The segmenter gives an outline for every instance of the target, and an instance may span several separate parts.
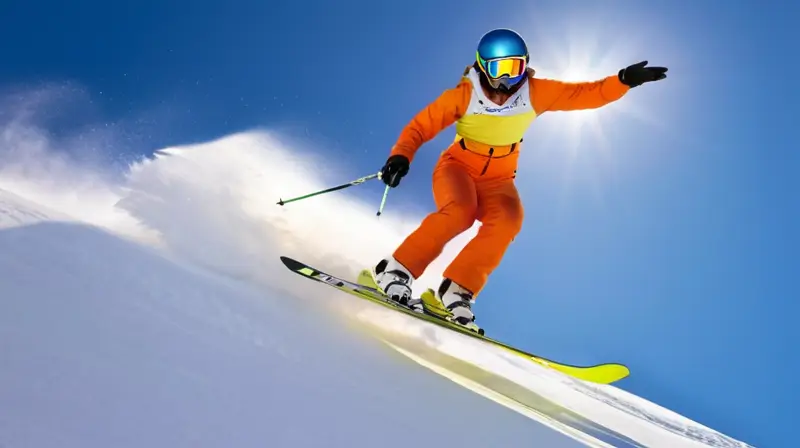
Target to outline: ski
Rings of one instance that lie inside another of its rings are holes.
[[[630,372],[627,366],[617,363],[605,363],[594,365],[584,366],[565,364],[527,352],[486,336],[454,322],[449,321],[433,312],[429,312],[431,302],[430,298],[431,290],[426,291],[421,297],[425,305],[426,312],[417,312],[393,301],[375,288],[368,271],[362,270],[357,283],[334,276],[289,257],[281,256],[281,260],[286,267],[293,272],[306,278],[316,281],[357,297],[385,306],[408,315],[480,340],[501,348],[538,364],[555,370],[580,380],[603,384],[610,384],[629,376]]]

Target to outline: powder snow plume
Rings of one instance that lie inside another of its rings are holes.
[[[390,253],[419,222],[422,216],[410,216],[394,212],[391,193],[385,214],[378,218],[375,213],[383,187],[378,181],[353,188],[370,188],[376,192],[372,204],[355,199],[344,190],[280,206],[275,202],[333,186],[365,175],[318,157],[313,147],[268,130],[245,131],[206,142],[160,149],[151,157],[139,157],[124,169],[111,172],[99,157],[85,151],[87,147],[107,143],[107,138],[56,138],[36,124],[37,111],[55,101],[52,89],[19,99],[11,106],[18,112],[3,123],[0,145],[0,189],[10,190],[59,212],[73,220],[93,224],[129,238],[165,249],[175,256],[220,273],[291,290],[297,287],[296,279],[287,276],[278,255],[289,255],[350,276]],[[420,280],[420,285],[433,286],[446,264],[473,234],[475,228],[456,239]]]

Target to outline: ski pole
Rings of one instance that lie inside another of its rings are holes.
[[[369,180],[381,177],[379,172],[368,176],[362,177],[358,179],[333,187],[297,197],[285,200],[281,199],[276,204],[283,206],[284,204],[304,199],[323,194],[347,188],[353,186],[361,184]]]
[[[388,182],[386,182],[386,186],[384,191],[377,215],[377,216],[381,216],[383,210],[385,206],[386,201],[392,184],[396,185],[399,183],[399,179],[396,177],[400,174],[396,172],[392,174],[392,176]],[[379,172],[378,178],[382,180],[382,172]]]
[[[377,215],[377,217],[381,215],[385,205],[390,188],[389,184],[385,188]]]

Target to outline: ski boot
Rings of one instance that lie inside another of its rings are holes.
[[[372,277],[379,290],[392,300],[416,312],[424,312],[421,299],[413,299],[411,287],[414,279],[409,271],[392,257],[389,257],[382,260],[375,266],[371,270]]]
[[[449,279],[445,278],[440,285],[435,296],[438,302],[439,314],[443,314],[442,311],[448,314],[447,319],[462,326],[483,336],[484,330],[475,324],[475,317],[471,309],[474,302],[473,294],[469,291]]]

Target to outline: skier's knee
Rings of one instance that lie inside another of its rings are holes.
[[[524,218],[524,211],[520,203],[516,201],[512,203],[506,204],[506,206],[498,209],[492,220],[492,225],[496,227],[502,234],[507,236],[511,239],[517,236],[521,230]]]
[[[518,235],[521,230],[523,224],[524,218],[524,211],[520,205],[511,215],[510,213],[508,221],[509,223],[509,232],[514,238]]]
[[[477,204],[452,204],[443,211],[449,216],[450,226],[459,233],[463,232],[472,227],[476,219],[477,213]]]

